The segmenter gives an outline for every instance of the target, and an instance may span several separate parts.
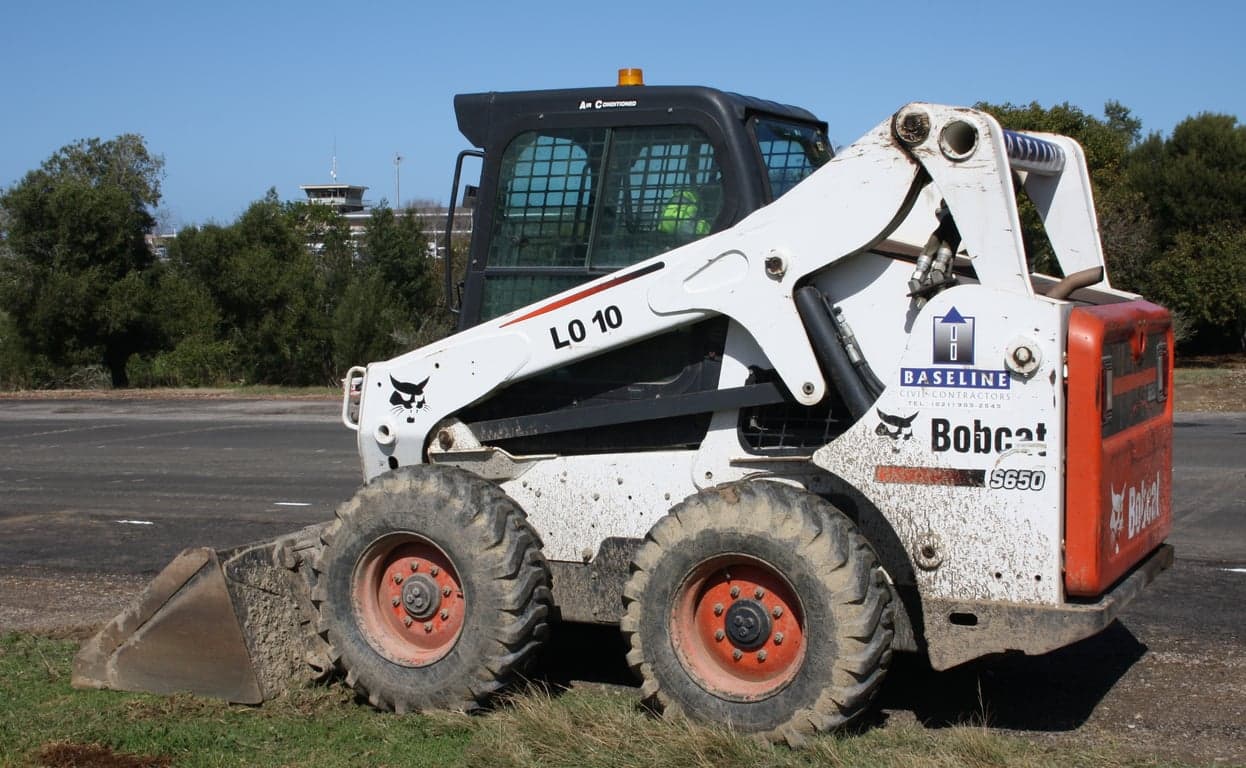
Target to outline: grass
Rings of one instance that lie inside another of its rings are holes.
[[[657,720],[639,708],[634,691],[581,688],[555,697],[539,690],[518,696],[481,718],[447,714],[397,716],[379,713],[357,703],[340,685],[296,690],[259,708],[236,706],[184,695],[165,698],[105,691],[75,691],[68,686],[74,643],[12,633],[0,638],[0,766],[86,766],[118,768],[177,766],[496,766],[500,768],[539,766],[646,768],[701,766],[708,768],[847,766],[894,768],[1089,766],[1116,768],[1178,765],[1123,754],[1109,744],[1093,746],[1039,744],[972,725],[934,730],[914,725],[875,728],[856,735],[818,737],[801,750],[767,744],[724,728]]]
[[[1174,408],[1179,411],[1221,412],[1230,411],[1246,411],[1246,364],[1231,364],[1212,367],[1187,367],[1177,368],[1174,373]]]

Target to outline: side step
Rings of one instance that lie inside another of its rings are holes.
[[[277,540],[261,542],[220,553],[208,548],[185,549],[126,608],[83,645],[74,661],[71,683],[78,688],[100,688],[168,694],[182,691],[239,703],[258,704],[297,683],[328,675],[332,668],[326,645],[314,631],[314,609],[309,598],[315,575],[309,564],[319,551],[319,534],[325,525],[316,525]]]

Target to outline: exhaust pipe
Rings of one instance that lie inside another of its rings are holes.
[[[315,610],[310,598],[316,575],[311,565],[320,550],[320,533],[328,523],[308,527],[290,535],[221,552],[206,548],[187,549],[178,555],[127,607],[84,644],[75,658],[71,681],[76,688],[101,688],[162,694],[185,692],[247,704],[259,704],[297,683],[326,677],[332,669],[327,643],[315,632]]]

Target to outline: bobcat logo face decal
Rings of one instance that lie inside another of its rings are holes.
[[[876,435],[887,437],[892,441],[892,451],[899,453],[901,441],[909,441],[912,437],[912,424],[918,415],[918,411],[907,417],[900,417],[884,413],[879,409],[875,409],[881,420],[875,430]]]
[[[413,423],[417,413],[427,407],[426,399],[423,392],[429,380],[428,376],[420,383],[411,383],[399,381],[391,375],[390,379],[395,391],[391,395],[389,402],[393,406],[391,410],[396,414],[405,412],[406,423]]]
[[[1124,510],[1123,512],[1124,501],[1128,487],[1123,488],[1121,493],[1116,493],[1113,484],[1110,488],[1111,511],[1109,522],[1109,528],[1112,534],[1112,539],[1116,553],[1120,552],[1119,543],[1119,536],[1124,527]]]

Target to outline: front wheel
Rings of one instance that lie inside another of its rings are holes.
[[[318,565],[321,572],[313,597],[319,611],[320,627],[348,684],[378,708],[400,711],[432,709],[473,710],[516,676],[546,636],[550,599],[549,576],[539,539],[518,506],[495,485],[457,468],[418,465],[382,476],[367,485],[338,510],[338,519],[322,534],[324,549]]]
[[[869,707],[889,666],[893,630],[893,593],[871,547],[849,519],[822,498],[770,481],[728,484],[694,495],[677,506],[652,529],[636,555],[624,595],[627,610],[622,627],[630,642],[629,662],[642,679],[646,699],[668,714],[682,713],[705,722],[727,723],[741,731],[762,732],[772,739],[799,740],[802,734],[839,728]]]

